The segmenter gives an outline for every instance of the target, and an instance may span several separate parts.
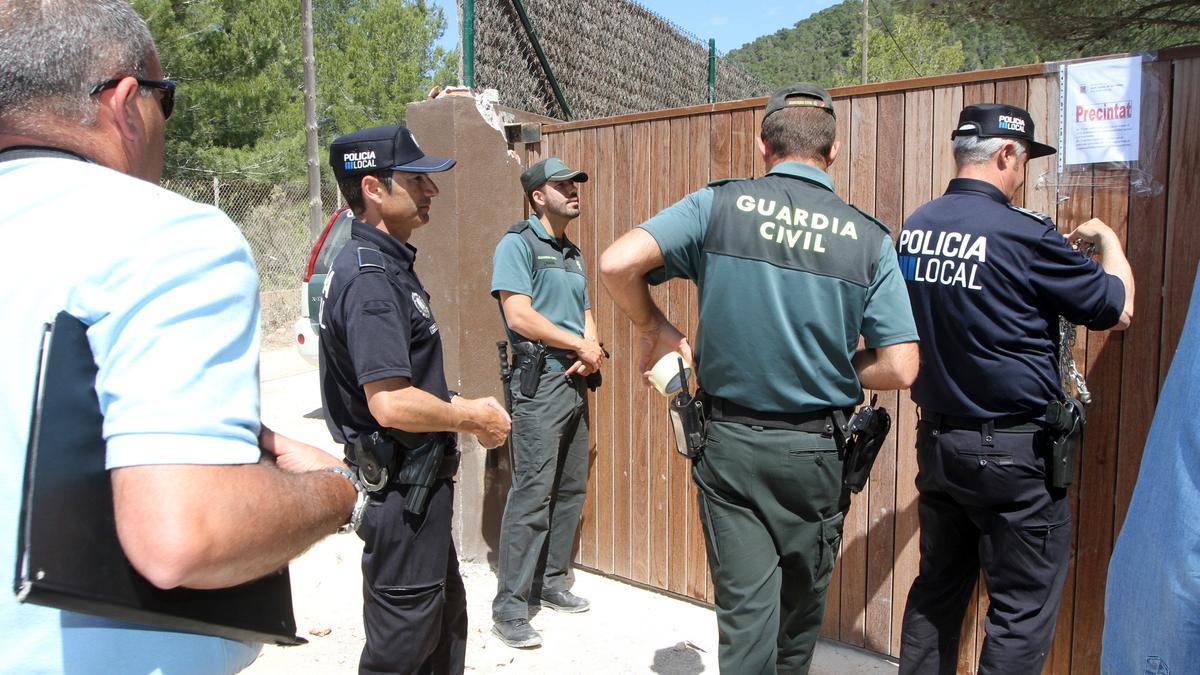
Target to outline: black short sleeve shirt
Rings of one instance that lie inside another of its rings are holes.
[[[338,442],[351,443],[361,434],[383,429],[370,413],[363,387],[369,383],[391,377],[407,378],[414,386],[449,402],[449,394],[444,376],[442,347],[437,323],[429,306],[429,296],[413,270],[416,248],[401,243],[381,231],[354,220],[350,238],[335,259],[325,285],[320,318],[320,358],[322,399],[330,432]]]
[[[1119,279],[1104,272],[1098,264],[1072,248],[1047,216],[1013,207],[1003,193],[987,182],[954,178],[945,194],[917,210],[908,220],[897,242],[898,261],[907,285],[920,337],[921,368],[911,393],[916,404],[942,414],[987,418],[1043,412],[1047,403],[1061,393],[1057,366],[1058,316],[1099,331],[1117,324],[1124,302],[1124,288]]]

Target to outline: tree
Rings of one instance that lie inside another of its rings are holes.
[[[295,0],[133,0],[154,33],[166,73],[179,82],[176,112],[168,126],[165,174],[168,178],[218,175],[224,177],[268,181],[302,178],[305,172],[303,108],[303,75],[299,18]],[[314,27],[317,63],[319,132],[322,147],[337,135],[365,126],[403,121],[406,103],[423,98],[439,69],[458,58],[434,46],[446,26],[441,9],[422,0],[314,0]]]
[[[962,69],[965,59],[962,41],[954,38],[949,28],[942,22],[909,15],[898,14],[889,18],[883,15],[877,17],[869,31],[868,82],[881,82],[958,72]],[[854,50],[847,60],[847,71],[859,75],[851,75],[838,84],[856,84],[861,82],[862,40],[860,36],[855,42]]]
[[[904,0],[908,9],[953,24],[961,21],[982,20],[1020,29],[1047,43],[1061,43],[1072,49],[1094,54],[1118,51],[1157,49],[1200,41],[1200,4],[1194,0],[1075,0],[1068,2],[1057,0],[1009,0],[1005,3],[985,0]]]

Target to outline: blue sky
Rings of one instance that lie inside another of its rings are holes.
[[[634,0],[703,40],[715,38],[719,52],[728,52],[760,36],[773,33],[783,28],[791,28],[797,21],[834,4],[841,0]],[[447,30],[440,44],[448,48],[456,48],[458,41],[457,10],[456,0],[434,0],[444,9],[447,22]]]

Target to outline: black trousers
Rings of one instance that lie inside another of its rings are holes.
[[[1040,673],[1053,639],[1071,547],[1071,516],[1064,489],[1050,487],[1037,432],[995,433],[987,446],[980,430],[942,428],[922,420],[917,435],[920,542],[920,572],[909,593],[903,619],[899,673],[904,674],[953,674],[956,670],[960,632],[971,591],[982,567],[990,601],[978,671],[979,675],[997,674]]]
[[[359,533],[365,543],[362,561],[364,601],[363,612],[366,641],[360,658],[359,671],[362,675],[387,674],[460,674],[464,672],[467,629],[466,596],[451,535],[453,482],[444,479],[434,488],[424,514],[418,517],[404,511],[404,491],[391,488],[369,506]]]

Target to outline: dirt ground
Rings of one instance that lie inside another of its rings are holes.
[[[683,675],[718,672],[716,622],[712,609],[585,571],[576,571],[574,592],[592,601],[592,610],[579,614],[562,614],[543,609],[530,620],[543,636],[544,644],[538,648],[521,650],[509,648],[491,635],[490,604],[496,588],[495,574],[486,563],[465,562],[461,565],[468,598],[469,626],[465,671],[470,673],[595,674],[653,673]],[[362,600],[360,562],[362,543],[355,535],[336,535],[323,540],[294,562],[290,569],[298,633],[310,643],[297,647],[266,646],[256,662],[244,672],[252,675],[354,674],[364,638],[361,616]],[[262,353],[263,419],[273,429],[338,453],[319,414],[320,399],[316,369],[302,361],[291,346]],[[893,663],[823,641],[818,647],[812,675],[888,674],[897,672]]]

